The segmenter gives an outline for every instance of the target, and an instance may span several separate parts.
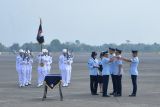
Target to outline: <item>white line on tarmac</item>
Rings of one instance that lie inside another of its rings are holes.
[[[160,94],[160,92],[150,92],[156,94]]]

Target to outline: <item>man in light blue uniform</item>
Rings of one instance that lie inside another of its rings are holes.
[[[122,65],[121,53],[122,51],[118,49],[116,49],[116,54],[115,65],[115,69],[113,73],[113,74],[115,77],[114,84],[115,82],[115,90],[114,88],[115,92],[114,95],[115,97],[119,97],[122,96],[122,82],[121,84],[123,70]]]
[[[99,68],[98,79],[98,84],[100,89],[100,93],[104,92],[103,91],[103,79],[102,72],[103,68],[102,65],[102,61],[104,54],[103,56],[104,52],[101,52],[100,55],[99,66],[98,70]]]
[[[115,90],[115,84],[114,79],[115,81],[115,76],[113,74],[115,66],[115,61],[114,61],[110,63],[110,70],[112,81],[113,88],[113,92],[111,93],[110,94],[110,95],[114,95],[115,91],[114,88]],[[113,48],[109,48],[109,58],[114,58],[115,56],[115,49]]]
[[[138,52],[139,51],[135,50],[131,52],[133,53],[132,54],[133,58],[132,59],[122,58],[123,60],[131,63],[130,68],[131,80],[132,78],[133,91],[131,95],[128,96],[133,97],[135,97],[137,92],[137,83],[138,69],[139,60],[138,56]]]
[[[90,75],[90,86],[91,94],[94,95],[99,95],[97,94],[98,82],[98,73],[99,63],[97,58],[96,60],[97,54],[96,52],[92,52],[91,57],[88,62],[88,66]]]
[[[110,62],[112,62],[112,61],[109,57],[109,55],[108,51],[106,51],[102,54],[104,55],[102,60],[102,64],[103,70],[102,71],[103,85],[103,95],[101,96],[105,97],[109,97],[111,96],[107,95],[108,85],[109,81],[110,69]]]

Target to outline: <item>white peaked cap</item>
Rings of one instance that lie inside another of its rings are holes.
[[[43,54],[45,51],[45,49],[42,49]]]
[[[46,49],[42,49],[43,54],[44,53],[48,53],[48,50]]]
[[[70,51],[69,53],[68,51],[68,55],[71,55]]]
[[[63,49],[62,51],[63,53],[67,53],[67,49]]]
[[[46,48],[46,53],[48,53],[48,50]]]
[[[19,53],[24,53],[24,51],[25,50],[21,49],[20,48]]]

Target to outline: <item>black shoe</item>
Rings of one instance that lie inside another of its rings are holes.
[[[98,95],[100,94],[95,93],[91,93],[91,95]]]
[[[110,95],[114,95],[114,92],[113,92],[111,93],[110,94]]]
[[[104,95],[101,97],[111,97],[108,95]]]
[[[136,97],[136,94],[132,94],[130,95],[128,96],[130,97]]]
[[[94,93],[91,94],[94,95],[98,95],[100,94]]]
[[[114,97],[121,97],[121,94],[115,94]]]

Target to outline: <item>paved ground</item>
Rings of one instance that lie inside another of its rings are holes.
[[[43,93],[43,88],[36,88],[37,77],[36,66],[38,64],[34,64],[33,71],[33,77],[32,86],[24,88],[18,88],[17,83],[17,74],[15,70],[15,55],[1,55],[0,58],[0,107],[37,107],[48,107],[52,106],[57,107],[99,107],[97,106],[103,107],[107,107],[105,106],[112,107],[160,107],[160,54],[156,53],[141,53],[140,56],[141,63],[139,67],[140,74],[138,80],[138,92],[137,97],[133,98],[128,97],[131,91],[131,82],[130,77],[128,74],[129,64],[124,63],[124,67],[125,73],[123,77],[123,96],[119,98],[113,98],[115,97],[107,98],[102,98],[101,95],[97,96],[91,96],[89,88],[89,79],[87,65],[86,63],[88,58],[89,54],[85,53],[86,54],[76,54],[75,58],[75,62],[73,65],[72,80],[72,84],[67,88],[63,88],[64,101],[59,101],[58,87],[54,90],[49,90],[48,97],[45,101],[41,101]],[[58,71],[57,60],[59,59],[55,58],[53,66],[52,73],[56,73],[60,71]],[[111,82],[110,80],[109,87],[109,92],[113,91],[112,90]],[[57,57],[57,54],[53,54],[54,58]],[[123,55],[128,57],[128,54]]]

